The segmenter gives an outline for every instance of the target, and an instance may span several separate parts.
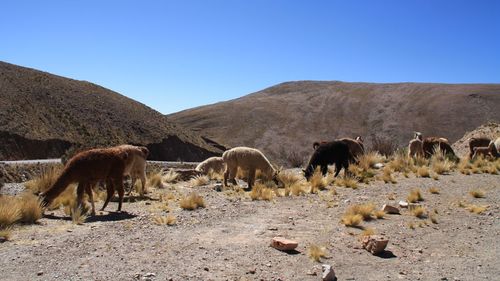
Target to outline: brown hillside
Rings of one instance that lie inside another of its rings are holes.
[[[453,142],[462,137],[464,133],[490,121],[500,121],[500,84],[432,84],[410,83],[384,84],[306,81],[283,83],[237,99],[183,111],[170,115],[171,120],[209,137],[232,146],[245,145],[257,147],[270,154],[273,161],[281,160],[286,151],[295,150],[305,156],[311,152],[313,140],[327,140],[340,137],[362,135],[369,146],[374,136],[393,140],[400,146],[407,145],[414,131],[419,131],[429,136],[433,135],[444,136]]]
[[[203,159],[210,155],[219,154],[221,150],[190,131],[175,125],[165,116],[142,104],[112,91],[88,82],[74,80],[27,68],[0,62],[0,144],[0,160],[60,157],[71,145],[95,146],[127,143],[147,145],[151,151],[151,160],[178,160],[193,161]]]

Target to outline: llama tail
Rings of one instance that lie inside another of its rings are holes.
[[[59,177],[50,189],[45,192],[41,194],[42,201],[42,205],[45,207],[49,206],[52,201],[59,195],[64,191],[71,182],[72,171],[71,167],[66,167],[63,171]]]

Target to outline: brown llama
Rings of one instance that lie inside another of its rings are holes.
[[[422,134],[419,132],[415,132],[414,135],[414,139],[410,140],[408,147],[408,156],[409,158],[416,157],[423,157],[424,155],[423,147]]]
[[[469,145],[469,158],[472,159],[474,158],[474,148],[479,147],[488,147],[491,141],[492,140],[486,137],[472,137],[471,139],[470,137],[468,141]]]
[[[137,178],[139,178],[141,182],[142,188],[139,194],[142,196],[147,193],[146,186],[146,159],[149,154],[149,150],[145,147],[141,146],[125,145],[121,145],[114,148],[122,150],[126,152],[130,158],[127,162],[124,172],[124,176],[130,176],[132,181],[131,182],[131,188],[127,195],[130,195],[135,185]]]
[[[480,155],[482,155],[484,157],[490,157],[490,156],[494,159],[496,159],[500,157],[500,153],[498,153],[498,152],[493,141],[491,141],[487,147],[474,147],[474,151],[473,155],[471,159],[475,159]]]
[[[453,158],[455,161],[459,160],[459,159],[454,152],[452,148],[447,139],[443,138],[435,137],[427,137],[423,139],[423,141],[422,146],[424,155],[426,158],[430,158],[435,152],[436,147],[437,148],[442,151],[445,156]]]
[[[95,215],[95,206],[93,201],[92,186],[98,182],[106,180],[108,183],[107,187],[108,199],[113,195],[115,188],[118,189],[119,199],[118,211],[121,211],[124,193],[123,184],[123,177],[124,171],[130,159],[125,151],[115,148],[103,148],[99,149],[93,149],[81,152],[72,157],[66,164],[61,174],[51,188],[41,195],[43,205],[47,206],[72,183],[78,182],[77,193],[77,207],[82,208],[83,195],[85,191],[88,195],[92,206],[92,215]]]

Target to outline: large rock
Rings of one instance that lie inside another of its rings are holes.
[[[337,280],[335,273],[331,265],[323,264],[322,267],[322,280],[325,281],[333,281]]]
[[[385,249],[388,243],[388,239],[382,236],[378,235],[371,235],[369,236],[365,236],[362,241],[363,248],[375,255],[382,253]]]
[[[398,208],[387,204],[384,204],[382,208],[382,212],[383,211],[388,214],[400,214],[400,212]]]
[[[271,244],[270,246],[276,249],[283,251],[289,251],[293,250],[298,246],[298,242],[281,237],[275,237],[271,239]]]

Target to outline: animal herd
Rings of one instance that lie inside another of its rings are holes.
[[[115,147],[92,149],[78,153],[69,160],[54,184],[46,192],[41,194],[44,206],[47,206],[72,183],[78,183],[77,190],[77,206],[81,208],[84,192],[88,195],[92,209],[92,215],[95,215],[95,208],[93,200],[92,188],[99,182],[106,183],[107,196],[101,210],[105,209],[116,190],[119,196],[118,211],[121,211],[125,191],[123,181],[125,176],[131,176],[133,186],[138,178],[141,182],[141,196],[146,192],[146,162],[149,152],[145,146],[120,145]],[[224,152],[222,157],[211,157],[200,163],[195,169],[200,172],[206,174],[210,172],[223,173],[223,183],[225,187],[229,182],[236,185],[236,176],[238,169],[246,172],[248,187],[251,190],[255,182],[256,172],[260,171],[261,177],[279,184],[278,170],[271,163],[262,152],[255,148],[243,147],[235,147]],[[335,165],[335,177],[343,167],[346,174],[350,163],[356,163],[365,152],[363,141],[362,137],[344,138],[313,143],[313,151],[303,172],[308,181],[318,166],[323,175],[327,175],[328,165]],[[422,157],[429,158],[438,150],[450,158],[458,160],[448,140],[441,137],[423,137],[421,133],[415,132],[413,139],[409,141],[408,150],[408,157]],[[469,156],[471,160],[479,156],[495,158],[500,157],[500,138],[493,140],[483,137],[469,139]]]

